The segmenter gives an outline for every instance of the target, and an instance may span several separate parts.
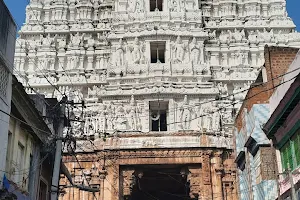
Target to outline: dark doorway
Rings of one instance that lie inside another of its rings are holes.
[[[189,196],[189,183],[187,180],[187,169],[185,166],[161,165],[155,165],[151,166],[140,167],[139,171],[143,172],[142,178],[136,177],[136,181],[132,193],[131,200],[182,200],[192,200]]]

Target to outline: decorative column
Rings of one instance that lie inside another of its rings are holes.
[[[267,17],[268,15],[268,4],[263,4],[262,7],[262,17]]]
[[[257,56],[256,52],[252,52],[251,55],[251,60],[252,66],[257,66]]]
[[[216,200],[220,200],[224,199],[222,197],[222,176],[223,172],[222,161],[221,154],[222,156],[223,151],[217,151],[213,153],[213,156],[211,160],[211,170],[213,185],[213,199]]]
[[[219,15],[219,10],[218,5],[214,5],[213,10],[214,15],[213,13],[214,18],[215,17],[218,17]]]
[[[100,67],[101,55],[96,55],[95,60],[95,69],[100,69]]]
[[[200,51],[200,64],[202,64],[206,61],[203,60],[205,59],[204,56],[204,41],[200,41],[199,43]]]
[[[168,115],[169,122],[168,120],[169,125],[168,130],[173,131],[175,130],[175,112],[176,108],[175,107],[175,103],[174,99],[170,99],[169,102],[169,117]]]
[[[211,174],[210,161],[210,157],[212,152],[211,150],[208,150],[204,151],[201,157],[202,157],[202,168],[201,175],[202,180],[201,189],[201,195],[200,199],[207,200],[212,200],[212,191]]]
[[[104,200],[104,180],[106,179],[107,171],[104,169],[102,169],[100,170],[99,171],[100,187],[100,200]]]
[[[45,13],[44,16],[44,22],[49,22],[50,20],[50,10],[49,5],[45,5],[44,8]]]
[[[70,3],[69,10],[70,10],[69,21],[71,22],[75,21],[75,5],[72,1],[72,3]]]
[[[79,64],[78,69],[80,70],[84,70],[84,55],[81,55],[79,59]]]
[[[86,70],[88,71],[92,71],[93,69],[93,65],[94,55],[94,51],[87,51],[87,62],[88,62]]]
[[[248,52],[244,52],[243,56],[244,58],[244,64],[245,66],[249,66],[249,56]]]
[[[149,114],[150,113],[149,106],[149,101],[146,101],[145,99],[144,104],[144,110],[143,108],[144,112],[142,114],[141,120],[142,128],[142,132],[149,132],[150,128],[150,124],[149,123],[150,119]]]
[[[33,57],[30,56],[28,60],[28,68],[27,73],[31,74],[35,72],[36,61],[36,57],[35,56]]]
[[[222,66],[224,67],[228,66],[228,57],[227,52],[223,52],[225,53],[222,53]]]
[[[201,170],[200,166],[190,166],[188,167],[189,173],[187,178],[190,184],[190,195],[189,193],[190,198],[195,199],[199,199],[201,191]],[[203,194],[202,195],[203,197]]]
[[[55,57],[51,57],[50,59],[49,57],[49,70],[53,72],[55,71]]]
[[[121,195],[123,198],[123,200],[128,200],[130,198],[132,191],[134,185],[136,180],[134,174],[135,170],[131,168],[128,168],[123,170],[122,169],[121,176],[122,193]]]
[[[212,66],[219,66],[219,52],[211,52],[211,62],[210,62]]]
[[[103,56],[103,68],[102,67],[101,65],[101,69],[106,69],[108,68],[108,67],[110,56],[108,53],[105,53]]]

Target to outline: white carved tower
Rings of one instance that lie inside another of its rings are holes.
[[[118,148],[201,147],[202,143],[198,133],[209,135],[207,146],[231,148],[230,128],[233,121],[233,110],[238,108],[246,93],[240,93],[255,80],[264,62],[264,44],[299,46],[300,36],[294,31],[295,25],[287,15],[285,0],[114,0],[32,0],[27,9],[26,22],[21,30],[16,49],[15,64],[17,75],[31,93],[29,86],[48,97],[62,97],[52,84],[75,101],[85,100],[87,106],[84,113],[85,124],[73,124],[73,132],[76,137],[88,136],[98,140],[108,133],[112,136],[130,134],[130,138],[123,137],[119,141]],[[184,135],[179,137],[177,133]],[[145,137],[133,137],[144,135]]]

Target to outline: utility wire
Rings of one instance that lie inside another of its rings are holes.
[[[233,93],[232,94],[221,97],[221,99],[215,99],[209,100],[202,102],[196,104],[198,105],[191,105],[186,107],[188,108],[192,108],[199,107],[206,104],[218,101],[222,102],[227,100],[235,102],[235,104],[242,102],[244,102],[244,100],[234,100],[230,99],[230,98],[235,96],[239,94],[241,94],[250,90],[251,89],[265,85],[268,85],[266,84],[274,81],[272,80],[278,79],[286,75],[294,72],[298,70],[300,70],[300,68],[296,68],[296,69],[290,71],[279,75],[279,76],[272,78],[273,79],[266,82],[261,83],[253,85],[246,89],[244,89],[240,91]],[[139,115],[139,117],[147,117],[150,115]],[[176,108],[175,111],[177,110],[177,111],[181,109],[182,108]],[[91,104],[91,106],[87,105],[87,107],[93,107]],[[166,113],[170,113],[171,112],[167,110]],[[122,117],[125,118],[131,118],[129,117]],[[277,87],[275,87],[270,88],[273,89]],[[232,103],[229,104],[232,105]],[[179,122],[177,123],[182,123],[180,122]]]
[[[42,72],[44,71],[40,69],[36,63],[35,65],[40,72],[41,72],[43,76],[52,87],[54,87],[54,89],[55,89],[60,93],[63,95],[64,95],[59,89],[58,87],[53,85],[50,80],[49,80],[45,74],[45,72]],[[19,44],[20,48],[26,51],[26,49],[22,47],[22,43],[21,45],[20,42],[17,40],[15,41]],[[32,58],[30,58],[26,53],[26,59],[27,57],[29,61],[30,60],[34,61],[34,64],[36,60]],[[32,49],[34,49],[31,45],[30,47],[30,43],[27,42],[26,44]],[[40,64],[42,64],[41,61],[39,61],[37,58],[37,62],[40,62]],[[8,30],[8,31],[13,37],[13,34]],[[10,71],[11,75],[12,74],[14,73]],[[14,66],[14,64],[11,65]],[[18,69],[14,70],[17,71],[17,70]],[[25,81],[27,80],[25,79],[24,79]],[[21,33],[21,30],[20,31]]]

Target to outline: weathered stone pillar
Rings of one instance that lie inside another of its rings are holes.
[[[104,180],[106,179],[107,171],[104,169],[103,169],[99,171],[100,187],[100,200],[104,200]]]
[[[201,170],[200,166],[190,166],[188,167],[189,173],[187,178],[190,184],[190,194],[189,194],[192,199],[194,199],[198,200],[201,192]]]
[[[201,196],[201,200],[211,200],[212,198],[212,190],[211,175],[210,158],[212,151],[208,150],[206,151],[204,151],[202,155],[202,170],[201,174],[202,174],[201,178],[202,178]]]
[[[224,199],[222,197],[222,175],[223,171],[222,160],[221,156],[223,152],[224,151],[217,151],[213,153],[213,156],[211,160],[211,170],[213,186],[213,199],[216,200],[220,200]]]
[[[121,194],[121,199],[124,200],[128,200],[130,198],[132,190],[134,185],[135,179],[134,173],[134,169],[130,168],[126,168],[128,169],[123,169],[121,173],[121,182],[120,184],[122,188],[121,189],[122,193]]]

